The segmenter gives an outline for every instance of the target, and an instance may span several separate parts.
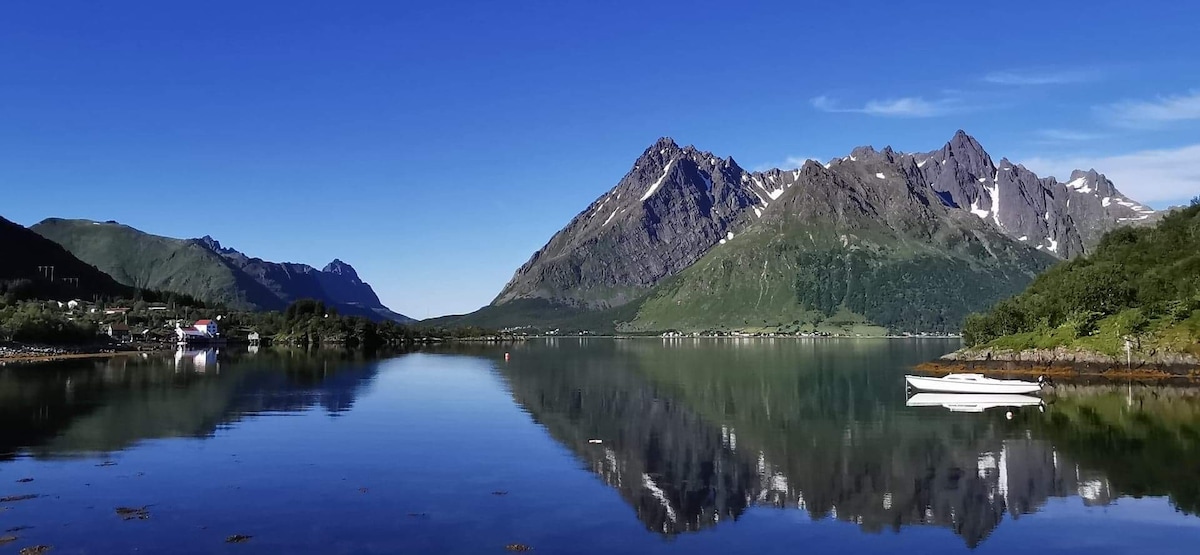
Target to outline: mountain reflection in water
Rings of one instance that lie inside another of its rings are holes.
[[[35,457],[77,456],[119,451],[147,439],[173,437],[208,437],[218,428],[250,415],[269,412],[292,412],[320,406],[333,415],[350,410],[359,391],[374,377],[376,369],[362,360],[339,352],[308,353],[277,351],[255,355],[203,350],[177,352],[170,360],[159,356],[113,358],[80,365],[78,361],[0,368],[0,460],[9,459],[25,450]]]
[[[912,540],[953,553],[967,547],[1014,547],[1013,534],[992,532],[1012,526],[1025,545],[1038,543],[1012,521],[1042,510],[1061,511],[1052,498],[1071,498],[1093,507],[1129,497],[1164,497],[1182,514],[1200,512],[1200,388],[1062,384],[1042,403],[1007,398],[988,403],[906,398],[902,375],[913,365],[950,351],[954,342],[939,340],[629,340],[563,339],[506,345],[448,345],[385,361],[340,352],[186,351],[169,355],[0,368],[0,464],[12,493],[44,493],[4,513],[45,537],[90,547],[103,540],[111,550],[177,548],[179,534],[211,540],[188,520],[248,522],[260,527],[243,552],[317,552],[334,543],[356,549],[372,542],[378,552],[479,552],[471,537],[504,542],[537,532],[547,551],[571,551],[581,533],[599,533],[591,551],[696,549],[713,553],[756,533],[767,543],[798,532],[792,519],[759,518],[776,508],[842,528],[809,527],[809,536],[841,543],[865,533],[925,526],[952,530],[962,541],[906,533],[888,540],[900,548]],[[153,504],[164,516],[143,524],[160,536],[127,536],[118,523],[90,510],[103,503]],[[100,463],[118,451],[122,472],[107,473]],[[1096,524],[1103,515],[1088,513],[1073,530]],[[198,438],[198,442],[153,442],[161,438]],[[641,526],[653,533],[626,537]],[[16,473],[37,481],[15,483]]]
[[[983,540],[1009,515],[1013,518],[1038,511],[1051,497],[1079,496],[1085,505],[1105,505],[1120,495],[1169,495],[1180,510],[1195,511],[1195,490],[1200,481],[1200,453],[1196,449],[1200,418],[1200,400],[1194,390],[1138,389],[1136,405],[1120,403],[1121,411],[1099,409],[1127,396],[1111,387],[1067,388],[1041,412],[1037,406],[1007,408],[974,414],[952,413],[937,407],[906,407],[901,375],[906,367],[932,357],[920,349],[884,341],[845,341],[835,350],[816,348],[817,342],[782,341],[767,347],[739,349],[739,341],[595,341],[580,347],[515,349],[511,360],[500,367],[518,402],[608,484],[618,490],[649,530],[668,535],[708,528],[739,517],[752,505],[799,509],[816,519],[828,517],[856,523],[868,532],[919,524],[950,527],[972,548]],[[1140,456],[1151,439],[1159,456]],[[935,342],[928,343],[930,352],[945,350]]]

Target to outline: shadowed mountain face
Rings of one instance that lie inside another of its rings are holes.
[[[365,361],[328,354],[322,358],[304,354],[265,353],[260,356],[234,355],[208,350],[177,353],[174,358],[119,358],[93,363],[55,363],[36,366],[0,368],[0,461],[26,451],[36,457],[68,457],[120,451],[146,439],[178,437],[209,437],[219,426],[262,412],[296,411],[321,406],[333,416],[351,409],[359,392],[373,380],[377,369]]]
[[[15,223],[0,217],[0,289],[25,288],[30,296],[45,299],[50,298],[68,300],[75,298],[89,299],[95,296],[114,296],[130,294],[133,290],[118,283],[112,278],[91,265],[80,260],[59,245]]]
[[[328,305],[336,307],[342,314],[365,317],[375,320],[389,320],[409,323],[412,319],[394,312],[383,305],[369,284],[362,281],[352,266],[336,259],[320,270],[304,264],[271,262],[249,256],[234,249],[224,247],[212,237],[206,236],[196,241],[222,257],[227,263],[243,272],[268,289],[286,305],[297,300],[308,298],[324,301]]]
[[[521,325],[530,301],[597,311],[657,297],[662,305],[679,306],[673,313],[660,305],[634,321],[634,329],[705,328],[714,324],[696,316],[713,307],[657,286],[667,283],[689,295],[697,292],[711,302],[753,307],[712,319],[722,323],[814,321],[833,316],[827,306],[843,307],[867,322],[900,331],[943,331],[960,323],[963,315],[1022,289],[1036,273],[1060,259],[1087,253],[1105,232],[1119,226],[1150,223],[1158,213],[1122,195],[1107,178],[1093,170],[1074,172],[1066,183],[1035,174],[1005,159],[997,164],[975,139],[960,131],[942,148],[933,152],[909,154],[860,146],[849,155],[822,165],[811,160],[798,170],[745,171],[733,161],[663,138],[646,150],[620,182],[577,216],[521,267],[481,317],[494,319],[497,309],[512,305],[512,325]],[[922,314],[900,317],[874,299],[859,299],[859,288],[871,292],[877,283],[895,285],[883,295],[920,301]],[[956,279],[896,279],[926,268],[930,276],[952,273]],[[940,296],[950,300],[944,307],[933,302]],[[817,267],[814,284],[805,272]]]
[[[664,349],[658,342],[592,342],[576,348],[563,339],[561,349],[519,348],[500,367],[517,400],[557,439],[626,500],[649,530],[669,535],[709,528],[740,517],[751,505],[804,510],[814,519],[831,518],[859,524],[866,532],[915,525],[933,525],[953,529],[969,547],[978,545],[1007,518],[1036,512],[1052,497],[1079,497],[1085,505],[1106,504],[1120,495],[1170,495],[1178,508],[1193,512],[1199,457],[1185,437],[1200,424],[1200,396],[1183,394],[1164,404],[1158,392],[1140,392],[1142,415],[1132,418],[1099,409],[1100,418],[1084,428],[1072,428],[1068,419],[1084,416],[1115,400],[1107,390],[1092,388],[1062,392],[1064,398],[1041,412],[1035,407],[1016,410],[1016,419],[1005,419],[1005,409],[979,414],[952,413],[939,408],[905,407],[901,387],[885,376],[898,376],[904,366],[926,355],[886,341],[847,343],[835,350],[790,341],[777,347],[686,344]],[[1147,437],[1176,438],[1162,444],[1163,460],[1140,456],[1135,445]],[[1100,454],[1115,441],[1120,453]]]

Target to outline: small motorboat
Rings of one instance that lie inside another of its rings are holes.
[[[908,386],[919,391],[950,393],[1003,394],[1013,394],[1018,395],[1036,393],[1040,392],[1043,382],[1043,378],[1039,377],[1037,382],[1031,382],[1019,380],[1007,380],[988,378],[980,374],[952,374],[942,377],[931,377],[908,375],[904,376]]]
[[[1027,395],[1003,394],[968,394],[946,393],[917,393],[906,400],[906,406],[913,407],[941,407],[954,412],[970,412],[975,413],[982,412],[988,409],[1003,407],[1012,407],[1041,406],[1043,402],[1039,397]]]

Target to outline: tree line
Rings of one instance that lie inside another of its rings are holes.
[[[1090,337],[1104,325],[1121,337],[1137,338],[1152,330],[1182,325],[1193,337],[1200,337],[1200,271],[1200,200],[1198,196],[1188,207],[1172,211],[1153,227],[1121,227],[1106,234],[1092,254],[1059,264],[1037,277],[1024,293],[1000,302],[987,312],[968,315],[963,326],[963,337],[968,346],[977,346],[1005,336],[1030,332],[1067,334],[1074,338]]]
[[[251,331],[277,343],[302,346],[340,345],[352,348],[373,348],[408,345],[438,339],[460,339],[496,335],[492,330],[471,326],[460,327],[426,326],[389,321],[377,322],[364,317],[339,314],[336,308],[314,298],[294,301],[282,312],[231,311],[221,307],[208,307],[185,296],[156,295],[148,298],[173,300],[168,310],[150,311],[147,297],[136,299],[111,299],[90,304],[86,310],[67,311],[55,301],[21,300],[14,302],[0,294],[0,341],[57,345],[81,345],[95,342],[106,323],[127,323],[134,332],[148,330],[161,341],[172,340],[174,324],[181,323],[185,328],[198,319],[218,318],[222,336],[243,340]],[[104,315],[105,307],[120,307],[129,309],[126,314]]]

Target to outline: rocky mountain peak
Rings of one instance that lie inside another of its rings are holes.
[[[671,137],[660,137],[657,141],[647,148],[639,159],[639,163],[643,160],[663,160],[668,161],[683,150]]]
[[[219,241],[209,235],[206,235],[198,239],[195,239],[194,241],[215,253],[224,255],[231,254],[240,254],[236,249],[224,247]]]
[[[850,158],[855,161],[876,158],[879,154],[872,146],[868,145],[855,147],[850,154]]]
[[[1111,181],[1104,175],[1098,172],[1094,169],[1090,169],[1085,171],[1077,169],[1070,174],[1069,180],[1065,184],[1067,188],[1085,194],[1093,194],[1099,197],[1111,197],[1120,195]]]
[[[358,280],[359,278],[354,268],[350,265],[336,258],[325,266],[321,272],[336,274],[352,280]]]
[[[219,252],[222,248],[221,244],[215,239],[209,235],[206,235],[196,240],[199,241],[198,242],[212,250]]]
[[[937,230],[933,221],[958,211],[978,217],[979,221],[958,222],[975,231],[1008,238],[1012,252],[1038,252],[1066,259],[1086,252],[1104,232],[1120,224],[1151,222],[1154,211],[1117,194],[1105,177],[1093,171],[1072,174],[1074,185],[1039,176],[1005,158],[997,166],[978,140],[960,129],[941,149],[909,155],[890,148],[857,147],[846,157],[832,159],[828,166],[808,160],[798,169],[743,170],[731,157],[720,157],[690,145],[682,147],[669,137],[661,137],[646,149],[616,186],[599,197],[558,232],[521,267],[493,302],[497,306],[518,300],[538,300],[577,308],[609,308],[622,305],[686,268],[713,249],[727,245],[749,229],[797,219],[819,226],[880,222],[905,232],[918,228],[929,234]],[[1082,188],[1105,193],[1080,195]],[[921,208],[940,204],[937,210]]]
[[[974,175],[982,176],[993,171],[995,166],[990,156],[983,147],[976,139],[960,129],[941,150],[941,159],[947,163],[951,157],[962,167]]]

